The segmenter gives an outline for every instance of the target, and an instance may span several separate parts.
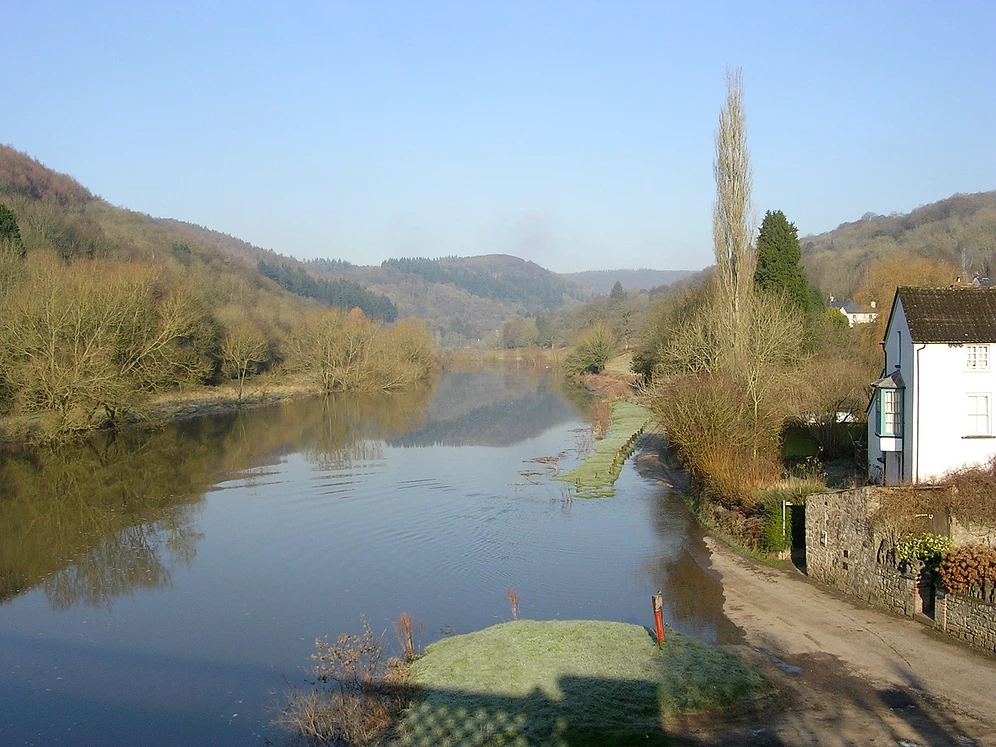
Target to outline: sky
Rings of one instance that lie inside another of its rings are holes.
[[[711,264],[714,137],[729,68],[742,69],[757,216],[781,209],[803,235],[823,232],[868,213],[902,213],[953,194],[996,190],[996,3],[984,0],[787,2],[431,2],[58,2],[2,0],[0,141],[75,179],[110,203],[141,212],[196,223],[297,258],[327,257],[374,265],[390,257],[513,254],[558,272],[621,268],[698,269]]]

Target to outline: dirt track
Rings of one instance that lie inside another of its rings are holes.
[[[714,538],[706,537],[713,570],[723,578],[725,615],[745,632],[745,644],[728,647],[762,670],[776,688],[772,696],[754,712],[723,722],[674,725],[684,744],[819,745],[991,745],[996,746],[996,657],[975,652],[940,635],[924,624],[867,608],[815,583],[799,572],[759,565],[742,557]]]

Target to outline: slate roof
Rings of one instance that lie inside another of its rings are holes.
[[[900,287],[897,291],[907,318],[912,340],[921,343],[937,342],[970,343],[996,342],[996,289],[982,288],[940,288]]]

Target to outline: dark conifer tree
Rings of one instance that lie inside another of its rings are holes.
[[[817,300],[822,298],[818,290],[814,294],[801,263],[801,250],[798,239],[798,228],[789,221],[781,210],[766,212],[757,240],[757,264],[755,274],[755,283],[762,291],[784,295],[792,305],[802,310],[806,310],[818,305]]]
[[[0,202],[0,241],[9,241],[20,250],[22,257],[24,253],[24,248],[14,212],[5,205]]]

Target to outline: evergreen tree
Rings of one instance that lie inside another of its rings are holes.
[[[766,212],[757,240],[757,264],[755,272],[755,282],[759,289],[768,293],[783,294],[793,306],[802,310],[813,308],[822,302],[822,295],[808,283],[804,268],[800,265],[801,255],[797,227],[787,219],[781,210]]]
[[[626,296],[620,281],[616,281],[611,290],[609,298],[613,301],[620,301],[625,300]]]
[[[0,202],[0,242],[7,241],[18,250],[22,257],[24,254],[24,248],[14,212],[5,205]]]

